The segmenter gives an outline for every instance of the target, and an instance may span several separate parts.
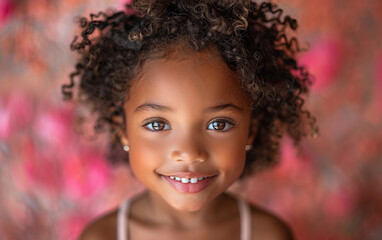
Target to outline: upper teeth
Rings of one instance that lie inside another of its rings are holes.
[[[178,177],[170,176],[171,179],[176,179],[174,180],[179,181],[183,183],[197,183],[197,182],[206,178],[208,177],[191,178],[182,178]]]

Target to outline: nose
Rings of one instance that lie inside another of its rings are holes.
[[[208,155],[206,147],[203,142],[195,136],[192,135],[177,141],[173,150],[171,153],[171,159],[178,162],[185,162],[189,163],[196,162],[204,162],[208,159]]]

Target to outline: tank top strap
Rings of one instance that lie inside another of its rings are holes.
[[[251,209],[248,203],[242,199],[237,199],[237,200],[240,216],[240,240],[251,240],[252,230],[252,222]]]
[[[129,217],[130,205],[132,201],[131,197],[130,199],[127,199],[121,202],[121,204],[119,205],[117,217],[117,239],[120,240],[128,240],[128,221]]]

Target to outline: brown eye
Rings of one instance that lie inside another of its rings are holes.
[[[222,131],[226,131],[232,128],[235,124],[233,122],[226,120],[215,120],[208,125],[208,129],[211,130]]]
[[[150,122],[144,125],[147,128],[153,131],[158,131],[167,130],[171,129],[168,124],[162,121],[154,121]]]
[[[223,130],[225,127],[226,123],[224,122],[213,122],[212,125],[213,123],[213,128],[216,130]]]

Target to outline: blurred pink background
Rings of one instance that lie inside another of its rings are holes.
[[[302,49],[310,46],[310,50],[299,55],[301,63],[306,66],[315,77],[315,84],[305,104],[317,118],[321,136],[316,139],[305,139],[300,149],[295,149],[288,138],[284,138],[280,165],[257,175],[240,185],[235,185],[232,189],[252,202],[269,209],[291,224],[297,239],[368,239],[373,240],[382,239],[382,11],[382,1],[332,0],[280,0],[275,2],[300,23],[297,33]],[[75,17],[110,8],[120,9],[124,1],[112,0],[33,0],[0,0],[0,227],[0,239],[57,239],[75,239],[89,220],[115,207],[123,198],[131,196],[143,189],[125,166],[112,167],[104,160],[105,140],[102,136],[95,140],[91,134],[80,137],[75,131],[74,115],[82,110],[62,100],[60,85],[67,81],[76,57],[68,48],[78,28],[74,21]]]

